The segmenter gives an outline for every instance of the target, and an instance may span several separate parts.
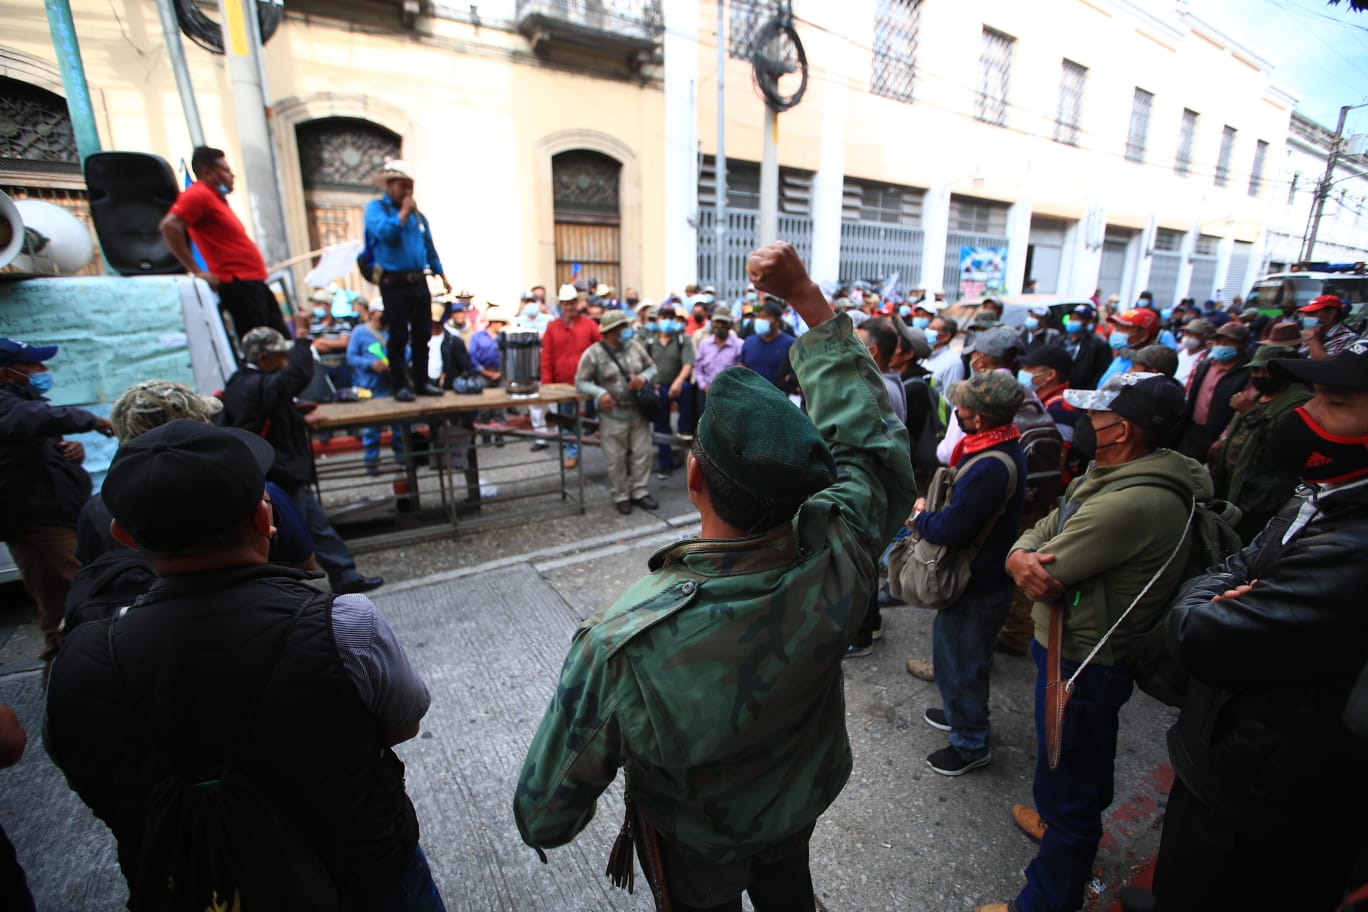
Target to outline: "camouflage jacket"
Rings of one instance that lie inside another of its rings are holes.
[[[792,358],[816,426],[821,429],[838,465],[838,481],[806,501],[791,524],[742,539],[687,540],[662,549],[649,560],[650,573],[577,629],[558,686],[527,755],[513,802],[522,840],[539,850],[566,844],[591,820],[597,798],[624,765],[631,794],[664,837],[696,857],[719,863],[742,859],[809,827],[842,790],[851,768],[840,662],[860,625],[870,593],[878,584],[878,557],[916,498],[905,430],[892,411],[877,369],[843,316],[816,327],[794,344]]]

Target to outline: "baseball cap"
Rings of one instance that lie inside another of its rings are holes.
[[[1083,317],[1086,321],[1093,322],[1096,318],[1096,309],[1093,305],[1086,303],[1080,303],[1073,308],[1071,312],[1076,315]]]
[[[2,338],[0,342],[0,366],[7,366],[19,363],[41,363],[49,360],[57,354],[59,346],[32,346],[18,340],[10,338]]]
[[[1009,351],[1021,350],[1021,340],[1016,330],[1003,326],[996,326],[978,333],[970,344],[963,349],[967,353],[980,352],[990,357],[999,358],[1005,357]]]
[[[730,307],[724,304],[716,307],[711,316],[711,320],[715,322],[718,321],[729,323],[734,322]]]
[[[206,424],[211,422],[213,416],[222,410],[223,404],[217,397],[199,395],[189,388],[173,381],[158,379],[137,382],[121,394],[112,406],[110,419],[120,443],[124,443],[150,430],[175,420],[191,420]]]
[[[1067,403],[1083,410],[1110,411],[1137,426],[1156,431],[1170,430],[1182,420],[1186,410],[1186,402],[1182,386],[1171,378],[1158,373],[1138,372],[1118,373],[1106,381],[1101,388],[1093,390],[1065,390],[1063,394]]]
[[[1271,344],[1266,340],[1258,345],[1248,363],[1250,368],[1269,368],[1270,363],[1276,359],[1299,359],[1300,356],[1295,346]]]
[[[102,487],[102,497],[114,518],[143,546],[153,550],[175,551],[198,545],[250,518],[263,496],[266,473],[274,459],[274,450],[264,439],[241,428],[223,428],[193,420],[181,419],[156,427],[124,443],[116,453]]]
[[[1046,305],[1034,305],[1027,309],[1029,313],[1037,317],[1049,317],[1051,313],[1050,307]]]
[[[1269,369],[1272,376],[1343,389],[1368,390],[1368,340],[1361,339],[1351,344],[1334,358],[1318,360],[1306,359],[1276,359],[1270,362]]]
[[[1148,372],[1158,373],[1170,378],[1176,373],[1178,365],[1178,353],[1164,344],[1155,343],[1136,349],[1128,349],[1123,354]]]
[[[974,374],[965,380],[952,383],[946,389],[946,399],[953,404],[972,409],[990,420],[1010,420],[1025,400],[1025,390],[1014,375],[1004,370],[993,370]]]
[[[1108,318],[1110,323],[1128,328],[1144,328],[1150,335],[1158,331],[1160,320],[1158,313],[1148,308],[1134,308],[1125,311],[1118,315],[1113,315]]]
[[[1064,347],[1059,345],[1046,345],[1027,352],[1020,358],[1019,362],[1023,367],[1040,366],[1047,367],[1054,370],[1063,377],[1067,377],[1073,365],[1073,359]]]
[[[892,319],[891,322],[905,346],[911,349],[915,358],[919,360],[929,358],[931,354],[931,346],[924,331],[914,328],[901,319]]]
[[[260,326],[250,330],[242,340],[242,348],[244,360],[250,363],[255,362],[262,354],[271,353],[285,353],[291,351],[293,347],[292,343],[279,332],[273,328]]]
[[[1305,305],[1298,308],[1298,312],[1308,313],[1328,308],[1346,309],[1345,303],[1339,296],[1331,294],[1324,294],[1315,298]]]
[[[390,159],[385,162],[378,177],[384,181],[395,179],[403,179],[412,180],[412,168],[404,159]]]

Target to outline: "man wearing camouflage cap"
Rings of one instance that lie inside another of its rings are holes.
[[[854,336],[849,318],[836,317],[790,245],[776,242],[752,253],[747,269],[757,288],[788,300],[811,328],[792,348],[792,361],[807,399],[807,417],[767,380],[745,368],[728,368],[714,380],[688,461],[688,489],[702,516],[702,537],[668,546],[651,558],[650,573],[577,630],[556,693],[528,752],[513,804],[523,841],[540,850],[568,843],[592,819],[597,799],[624,765],[638,843],[651,864],[647,878],[663,872],[675,911],[738,907],[744,889],[757,910],[814,910],[807,844],[817,818],[842,790],[851,770],[840,660],[858,629],[870,592],[877,587],[879,553],[909,512],[915,491],[904,429],[893,415],[875,364]]]

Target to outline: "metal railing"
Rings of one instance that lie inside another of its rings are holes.
[[[562,22],[585,29],[653,41],[658,40],[664,32],[663,14],[659,0],[517,0],[516,15],[520,22],[529,16],[538,16],[549,20]]]

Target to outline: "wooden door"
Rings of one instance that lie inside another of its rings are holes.
[[[621,164],[613,158],[591,150],[577,149],[558,154],[552,159],[555,223],[556,284],[593,280],[612,286],[620,297],[623,290],[620,261],[621,238],[620,232],[619,188]]]
[[[616,225],[599,225],[557,221],[555,228],[556,260],[556,284],[573,283],[576,279],[593,280],[613,286],[620,297],[622,290],[620,271],[620,228]],[[579,272],[575,274],[575,264],[579,265]]]

